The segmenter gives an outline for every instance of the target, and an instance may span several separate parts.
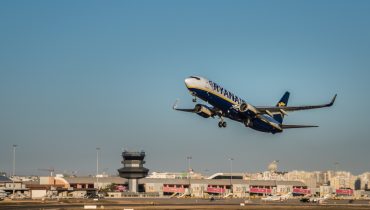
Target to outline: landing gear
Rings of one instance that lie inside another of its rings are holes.
[[[250,118],[248,118],[244,121],[244,125],[247,127],[252,127],[253,125],[253,124]]]
[[[191,92],[191,94],[193,97],[192,102],[195,102],[193,103],[197,102],[196,92],[195,94],[195,92]]]
[[[222,127],[226,128],[227,127],[227,123],[224,121],[220,121],[218,124],[218,125],[221,129]]]

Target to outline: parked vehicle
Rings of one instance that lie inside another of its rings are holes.
[[[3,201],[6,196],[7,198],[7,193],[5,191],[1,190],[0,191],[0,202],[2,199]]]

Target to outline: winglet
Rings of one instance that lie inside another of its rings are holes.
[[[328,105],[328,106],[332,106],[334,103],[336,99],[337,95],[336,93],[333,98],[329,104]]]
[[[179,100],[180,99],[176,99],[175,103],[174,103],[172,108],[175,110],[176,110]]]

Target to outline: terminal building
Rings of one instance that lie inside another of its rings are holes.
[[[59,197],[80,198],[93,196],[98,193],[110,197],[193,197],[206,198],[211,196],[220,198],[233,197],[245,198],[253,196],[284,195],[291,192],[293,196],[318,195],[323,197],[327,194],[345,197],[357,197],[370,196],[369,184],[370,180],[370,173],[365,173],[358,176],[354,176],[348,172],[333,171],[321,172],[292,171],[288,172],[281,172],[277,171],[277,165],[278,161],[273,161],[268,167],[268,171],[253,173],[216,173],[208,177],[190,170],[186,172],[153,172],[148,176],[148,169],[143,166],[145,154],[143,151],[139,152],[132,152],[124,151],[122,154],[123,159],[122,163],[123,167],[118,170],[120,176],[74,177],[65,177],[61,175],[46,177],[40,177],[36,180],[26,182],[8,178],[4,176],[0,176],[0,190],[8,193],[13,193],[15,197],[26,197],[35,199]]]
[[[229,196],[236,197],[261,196],[276,194],[284,194],[291,192],[300,195],[309,193],[307,187],[304,183],[297,181],[284,181],[250,180],[240,179],[240,174],[233,174],[232,179],[225,179],[225,177],[231,177],[230,174],[222,174],[218,176],[214,174],[213,179],[188,179],[156,178],[144,178],[138,180],[138,193],[129,192],[127,187],[129,183],[127,179],[119,177],[107,177],[99,178],[99,188],[103,190],[109,188],[108,197],[138,196],[155,196],[160,197],[164,196],[181,197],[189,196],[194,197],[205,197],[214,196],[225,197]],[[58,177],[41,177],[42,182],[38,185],[30,185],[31,192],[34,188],[34,196],[37,191],[37,196],[42,196],[46,197],[50,196],[71,197],[86,197],[96,192],[96,177],[70,177],[66,178]],[[38,190],[42,189],[43,194]]]
[[[16,197],[27,197],[35,199],[59,197],[78,198],[88,197],[96,194],[98,188],[100,193],[104,193],[108,197],[192,197],[206,198],[211,196],[220,198],[231,197],[247,198],[251,196],[263,197],[269,195],[283,195],[291,192],[294,196],[317,195],[323,196],[328,194],[332,194],[340,197],[345,196],[359,197],[364,196],[369,191],[350,188],[335,187],[328,185],[324,185],[317,187],[309,187],[305,182],[296,180],[274,180],[252,179],[248,174],[236,173],[217,173],[209,177],[179,175],[182,173],[166,173],[158,173],[154,176],[150,176],[137,180],[138,192],[130,192],[128,189],[129,183],[128,179],[116,176],[108,177],[100,177],[97,183],[96,177],[65,177],[61,176],[49,177],[39,177],[39,181],[27,182],[15,182],[16,186],[14,187]],[[4,177],[0,181],[0,189],[11,194],[13,191],[13,181]]]

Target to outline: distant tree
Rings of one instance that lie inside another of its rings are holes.
[[[102,189],[99,191],[105,193],[110,192],[114,192],[116,189],[117,184],[113,183],[111,184],[110,184],[106,186]]]

